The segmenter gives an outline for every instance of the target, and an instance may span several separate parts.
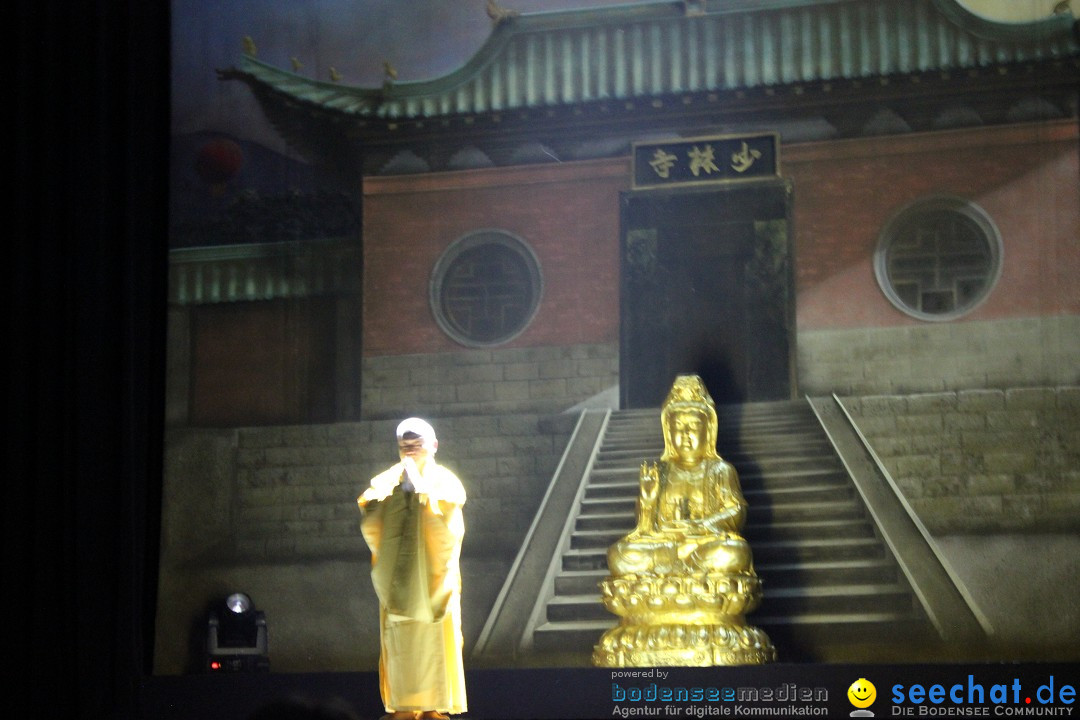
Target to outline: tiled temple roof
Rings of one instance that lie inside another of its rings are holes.
[[[221,75],[248,82],[257,93],[340,116],[394,121],[544,108],[563,105],[931,72],[944,72],[1078,57],[1080,47],[1069,12],[1020,28],[970,17],[950,0],[700,0],[696,2],[665,2],[513,16],[498,24],[481,50],[457,71],[430,81],[390,83],[381,88],[353,87],[310,79],[243,55],[237,67]]]

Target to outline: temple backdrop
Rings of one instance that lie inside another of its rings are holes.
[[[583,408],[654,405],[628,378],[663,379],[682,369],[713,375],[712,393],[724,402],[837,394],[851,401],[856,417],[926,525],[952,555],[1008,642],[1077,635],[1079,621],[1066,602],[1080,501],[1080,289],[1080,182],[1076,89],[1078,44],[1071,15],[1032,2],[1025,17],[969,14],[977,4],[935,0],[750,3],[507,2],[519,17],[489,16],[485,1],[454,2],[301,4],[175,2],[165,479],[156,672],[170,674],[194,668],[206,603],[232,588],[248,588],[275,622],[275,667],[284,670],[369,670],[377,657],[373,603],[353,500],[369,476],[393,460],[392,419],[423,413],[441,430],[443,459],[467,482],[466,635],[475,639]],[[775,132],[780,166],[770,185],[636,188],[634,146],[671,139],[707,142]],[[1061,627],[1051,628],[1028,615],[1020,598],[989,581],[996,566],[1019,574],[1034,553]],[[492,276],[506,281],[499,319],[468,315],[470,292],[491,292]],[[756,384],[749,372],[769,365],[771,381]],[[948,273],[950,290],[918,283]],[[341,600],[304,601],[331,588]]]

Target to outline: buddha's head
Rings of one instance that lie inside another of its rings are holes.
[[[717,417],[714,403],[700,377],[693,375],[680,375],[676,379],[663,406],[661,414],[665,447],[661,460],[670,461],[682,467],[694,467],[706,459],[720,459],[716,449]]]

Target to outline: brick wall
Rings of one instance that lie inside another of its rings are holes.
[[[364,295],[363,328],[365,357],[468,351],[439,329],[429,305],[429,285],[436,262],[454,241],[477,230],[497,229],[522,239],[536,255],[543,281],[543,295],[535,317],[521,334],[500,349],[617,342],[619,317],[619,192],[629,187],[629,162],[620,159],[401,176],[373,177],[364,180]]]
[[[397,417],[405,407],[410,412],[441,417],[529,412],[536,413],[558,413],[618,384],[618,346],[612,343],[465,351],[461,352],[364,358],[362,379],[363,413],[366,418]]]
[[[843,402],[925,525],[935,534],[1010,531],[1043,532],[1080,530],[1080,386],[983,390],[904,395],[888,395],[845,398]]]
[[[894,308],[878,285],[873,271],[873,257],[881,231],[894,214],[918,199],[935,195],[957,196],[978,204],[989,214],[1001,235],[1004,248],[1001,278],[984,303],[962,318],[962,322],[1080,313],[1080,286],[1072,280],[1080,270],[1080,254],[1075,249],[1080,232],[1080,204],[1077,200],[1077,179],[1080,167],[1077,124],[1072,120],[1048,123],[881,137],[788,146],[784,147],[784,172],[794,184],[793,224],[796,234],[797,323],[800,330],[915,326],[923,324]]]
[[[354,501],[372,476],[397,460],[393,434],[397,420],[324,425],[177,431],[168,434],[163,519],[163,565],[236,561],[288,561],[300,559],[364,557],[368,551],[359,532],[359,512]],[[468,530],[463,553],[472,556],[514,556],[572,432],[577,416],[517,414],[502,416],[433,419],[440,438],[439,461],[460,475],[469,496],[464,512]]]
[[[797,356],[800,390],[813,393],[871,394],[1076,383],[1080,343],[1080,285],[1071,280],[1080,273],[1080,206],[1076,200],[1080,155],[1075,122],[1046,123],[787,145],[783,146],[784,174],[792,180],[796,269]],[[616,382],[617,358],[590,357],[608,367],[549,369],[570,359],[551,355],[545,368],[553,377],[510,375],[514,351],[562,353],[573,347],[618,347],[618,194],[628,183],[629,165],[623,159],[367,179],[365,185],[364,418],[395,414],[401,399],[440,414],[561,410]],[[895,213],[917,199],[936,194],[956,195],[980,204],[997,225],[1004,243],[1003,274],[985,302],[963,318],[942,324],[918,321],[895,309],[877,284],[872,264],[879,233]],[[461,234],[483,227],[500,227],[526,240],[540,258],[545,284],[544,299],[533,323],[515,340],[486,354],[458,346],[436,326],[428,306],[427,284],[438,255]],[[451,383],[420,381],[423,363]]]

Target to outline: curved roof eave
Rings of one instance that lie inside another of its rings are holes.
[[[513,16],[498,24],[481,49],[458,70],[431,80],[387,84],[380,88],[353,87],[309,79],[244,56],[236,69],[222,73],[222,77],[244,79],[255,88],[336,114],[389,120],[431,118],[685,93],[747,89],[756,87],[952,70],[1074,57],[1080,53],[1080,43],[1071,31],[1071,14],[1038,22],[1026,31],[975,17],[949,0],[705,0],[691,13],[681,3],[663,2]]]

